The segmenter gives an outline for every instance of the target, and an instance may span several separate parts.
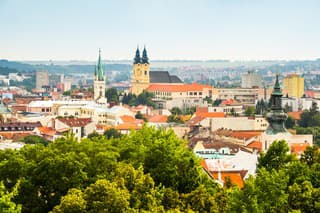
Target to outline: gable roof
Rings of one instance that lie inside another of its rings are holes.
[[[262,149],[262,142],[258,141],[254,141],[250,143],[249,143],[246,147],[258,150],[260,152]]]
[[[68,118],[58,118],[58,120],[70,127],[83,127],[87,125],[92,122],[91,118],[70,118],[66,117]]]
[[[296,111],[298,112],[290,112],[286,113],[289,114],[287,115],[293,118],[295,120],[300,120],[301,118],[301,114],[304,112],[300,111]]]
[[[43,127],[38,127],[38,129],[40,133],[41,134],[50,136],[54,136],[56,133],[56,132],[53,128],[45,126],[41,126]]]
[[[149,76],[150,74],[150,83],[183,83],[180,78],[179,78],[176,76],[175,75],[171,76],[168,71],[150,71]]]
[[[153,116],[152,116],[148,118],[148,122],[159,123],[166,123],[167,121],[168,116],[164,115],[155,115]]]
[[[126,115],[122,115],[124,116],[120,116],[120,117],[123,122],[135,122],[136,120],[134,117]]]

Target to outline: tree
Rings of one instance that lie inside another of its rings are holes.
[[[61,198],[60,204],[54,207],[56,208],[53,209],[53,213],[82,213],[87,212],[86,209],[87,202],[86,201],[84,198],[83,192],[81,190],[72,188],[68,192],[65,196]]]
[[[91,185],[84,191],[84,197],[86,201],[87,205],[86,211],[91,212],[127,212],[129,209],[129,201],[130,195],[128,191],[124,188],[116,183],[103,179],[102,179]]]
[[[18,205],[12,201],[14,196],[18,193],[18,189],[19,183],[15,185],[15,186],[11,192],[8,192],[3,183],[4,182],[0,182],[0,212],[7,213],[20,213],[21,211],[21,206],[19,203]]]
[[[303,154],[301,156],[301,161],[306,163],[310,167],[316,163],[320,163],[320,153],[317,146],[310,146],[308,147],[307,147]]]
[[[182,113],[181,109],[178,107],[173,107],[170,111],[172,114],[177,115],[181,115]]]
[[[279,140],[281,141],[274,141],[269,148],[266,153],[261,153],[259,158],[257,167],[260,169],[263,167],[269,171],[273,170],[271,169],[279,170],[279,169],[284,167],[287,163],[291,162],[294,158],[294,156],[290,154],[288,154],[289,148],[288,144],[283,140]]]
[[[111,128],[107,130],[104,132],[104,136],[105,135],[107,139],[114,138],[119,138],[121,137],[121,133],[117,130],[113,128]]]
[[[25,142],[27,144],[41,144],[47,146],[49,142],[49,141],[40,136],[36,135],[29,135],[25,137],[24,136],[23,142]]]
[[[213,102],[213,106],[219,106],[222,102],[222,100],[221,99],[217,99]]]
[[[255,112],[255,108],[252,106],[248,106],[245,111],[244,114],[247,116],[254,116]]]
[[[136,119],[141,119],[145,121],[146,123],[147,120],[145,116],[139,111],[138,111],[135,116]]]
[[[106,95],[108,102],[113,102],[117,104],[119,103],[119,96],[116,88],[110,88],[106,90]]]
[[[288,116],[287,120],[285,122],[285,127],[288,129],[292,129],[293,128],[295,124],[295,120],[290,116]]]
[[[170,123],[176,123],[183,124],[184,122],[181,117],[182,116],[176,115],[171,115],[167,117],[167,122]]]

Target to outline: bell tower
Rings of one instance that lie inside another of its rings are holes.
[[[272,135],[279,133],[286,133],[288,132],[285,127],[284,123],[286,120],[288,116],[287,115],[283,110],[281,102],[282,92],[279,81],[279,77],[278,73],[276,76],[276,80],[273,91],[271,95],[270,101],[271,103],[271,111],[266,114],[266,118],[270,124],[265,132]]]
[[[101,57],[101,51],[99,48],[99,53],[98,64],[95,68],[94,79],[94,100],[98,103],[103,104],[107,103],[107,100],[105,96],[106,84],[106,79],[104,71],[102,66]]]
[[[141,59],[140,54],[139,48],[137,48],[136,53],[133,64],[132,84],[131,91],[133,94],[138,95],[143,92],[146,88],[148,88],[150,81],[149,73],[150,69],[150,65],[148,59],[146,48],[144,47]]]

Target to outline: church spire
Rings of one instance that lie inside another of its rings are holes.
[[[144,47],[142,57],[142,63],[147,63],[148,64],[149,63],[148,60],[147,52],[145,46]]]
[[[137,48],[134,60],[134,64],[142,63],[141,62],[141,60],[139,48],[138,46]]]
[[[271,109],[269,113],[267,113],[266,117],[267,121],[268,119],[269,125],[266,131],[267,134],[288,133],[284,125],[285,120],[287,119],[287,115],[284,111],[282,107],[282,102],[281,97],[282,99],[282,93],[279,81],[279,74],[276,75],[276,80],[270,100],[271,104]]]
[[[97,70],[95,71],[96,75],[96,77],[99,81],[103,81],[104,79],[104,71],[102,67],[101,56],[101,49],[99,49],[99,54],[98,61]]]

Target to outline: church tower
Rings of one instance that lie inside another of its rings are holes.
[[[101,51],[99,48],[99,53],[98,64],[95,68],[94,79],[94,100],[98,103],[103,104],[107,103],[107,100],[105,96],[106,84],[106,79],[104,71],[102,66],[101,57]]]
[[[268,119],[269,125],[266,131],[266,134],[273,135],[280,133],[288,133],[288,132],[285,127],[284,123],[287,119],[287,115],[284,111],[282,107],[281,101],[282,93],[278,77],[278,73],[276,76],[276,80],[274,88],[270,98],[271,106],[271,110],[266,116],[267,121]]]
[[[132,83],[131,92],[136,95],[138,95],[143,92],[143,90],[147,89],[149,85],[150,81],[149,70],[150,72],[150,65],[148,59],[146,48],[144,47],[141,59],[140,54],[139,48],[137,48],[136,53],[134,60],[133,66]]]

